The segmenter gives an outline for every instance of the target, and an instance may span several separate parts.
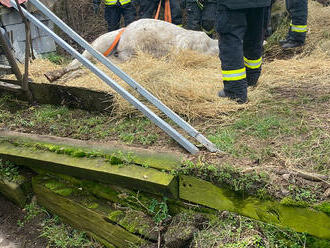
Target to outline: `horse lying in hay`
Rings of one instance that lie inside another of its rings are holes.
[[[141,19],[128,25],[122,33],[121,37],[114,50],[108,55],[108,59],[120,62],[124,62],[132,58],[137,52],[139,50],[146,52],[156,57],[160,57],[165,55],[172,51],[192,50],[207,55],[218,55],[218,41],[210,38],[203,32],[197,31],[187,30],[170,23],[159,20],[149,19]],[[101,53],[104,54],[114,42],[116,38],[121,30],[117,30],[102,35],[95,40],[91,45],[95,49]],[[49,81],[54,81],[58,79],[68,72],[78,69],[81,65],[79,61],[75,59],[66,67],[56,71],[52,71],[45,74]],[[82,55],[90,60],[93,57],[85,50]]]

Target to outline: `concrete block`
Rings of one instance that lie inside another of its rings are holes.
[[[48,34],[43,30],[38,27],[33,25],[33,28],[31,28],[31,33],[33,38],[40,37],[48,36]],[[45,20],[41,22],[46,25],[46,26],[52,30],[53,30],[54,26],[54,24],[49,20]]]
[[[33,48],[40,54],[54,52],[56,51],[56,46],[54,41],[51,37],[47,36],[43,37],[40,37],[33,40]]]
[[[12,41],[18,41],[18,42],[27,40],[26,39],[25,28],[25,24],[23,23],[19,23],[21,24],[15,24],[6,26],[6,32],[10,34],[9,37],[11,37]],[[44,31],[36,26],[32,24],[30,26],[32,40],[40,37],[48,36],[48,34]],[[53,27],[52,23],[49,21],[44,21],[42,22],[48,26]]]
[[[21,63],[24,63],[25,53],[25,42],[22,42],[14,41],[13,44],[14,55],[17,60]]]
[[[9,12],[10,13],[5,14],[0,17],[1,19],[1,23],[2,21],[3,26],[12,25],[22,23],[22,19],[18,12],[13,10]]]

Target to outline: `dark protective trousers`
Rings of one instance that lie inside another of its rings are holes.
[[[139,14],[140,18],[154,18],[159,2],[159,0],[140,0],[140,5]],[[182,12],[180,7],[179,0],[170,0],[170,7],[171,13],[172,23],[176,25],[181,25],[182,23]],[[162,0],[162,5],[164,8],[164,2],[166,1]]]
[[[216,10],[217,6],[216,2],[206,2],[203,9],[200,9],[197,4],[196,1],[187,1],[186,5],[187,19],[187,29],[200,31],[201,30],[205,31],[207,34],[211,35],[213,32],[216,19]]]
[[[305,41],[307,30],[308,5],[308,0],[286,0],[286,7],[292,19],[292,23],[289,31],[288,38],[296,41],[304,43]]]
[[[135,21],[136,17],[136,10],[132,3],[129,3],[122,6],[118,5],[106,5],[105,8],[105,20],[107,21],[108,27],[108,31],[110,32],[116,30],[120,28],[120,19],[123,14],[125,26],[126,26]]]
[[[217,17],[217,31],[220,37],[219,42],[219,55],[221,62],[224,86],[224,90],[227,96],[234,99],[238,99],[244,102],[247,100],[247,86],[256,84],[260,75],[261,69],[261,58],[263,50],[264,26],[265,16],[268,13],[269,7],[260,8],[238,9],[232,10],[220,5]]]

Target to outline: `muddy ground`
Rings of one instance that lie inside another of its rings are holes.
[[[19,221],[23,219],[25,214],[24,210],[23,210],[9,201],[0,194],[0,248],[38,248],[49,247],[47,245],[48,241],[44,238],[40,237],[42,228],[41,223],[41,216],[32,220],[31,222],[27,223],[22,227],[18,226]]]

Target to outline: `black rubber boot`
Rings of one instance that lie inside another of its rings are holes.
[[[281,46],[284,49],[290,49],[303,46],[304,44],[303,42],[292,40],[287,40],[287,41],[282,43]]]
[[[226,93],[224,89],[222,90],[221,90],[218,92],[218,96],[224,98],[228,98],[235,101],[240,104],[246,103],[247,101],[247,97],[243,98],[235,96],[232,94],[230,94]]]

